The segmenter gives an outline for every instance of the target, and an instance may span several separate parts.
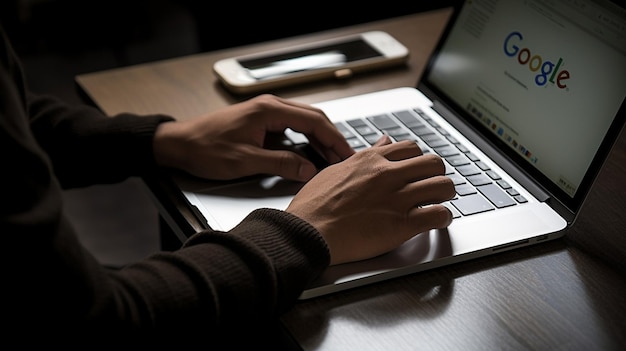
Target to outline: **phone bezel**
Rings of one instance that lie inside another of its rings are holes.
[[[403,63],[408,59],[409,51],[403,44],[386,32],[378,31],[372,31],[317,41],[259,53],[238,56],[220,60],[215,63],[213,67],[214,72],[227,89],[236,93],[249,93],[281,87],[323,79],[345,78],[349,77],[355,73]],[[309,50],[344,43],[357,39],[361,39],[375,50],[379,52],[381,56],[374,57],[353,61],[349,61],[337,66],[294,72],[261,80],[255,79],[248,75],[246,68],[241,65],[239,61],[246,60],[261,59],[273,56],[287,54],[304,50]]]

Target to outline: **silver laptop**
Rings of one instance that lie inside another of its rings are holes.
[[[626,10],[615,3],[605,0],[469,0],[458,6],[417,86],[389,90],[324,102],[317,104],[341,130],[355,149],[367,148],[385,131],[397,140],[414,139],[425,152],[435,153],[446,159],[448,175],[455,181],[457,197],[445,203],[455,215],[453,223],[446,229],[420,233],[394,251],[373,259],[331,267],[301,294],[301,299],[311,298],[561,237],[568,226],[572,225],[597,174],[625,123],[626,67]],[[284,209],[301,185],[278,177],[253,177],[239,182],[191,183],[182,186],[184,195],[208,227],[228,231],[254,209],[262,207]],[[295,145],[306,141],[301,135],[288,131],[287,136]]]

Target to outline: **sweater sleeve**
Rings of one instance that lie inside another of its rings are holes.
[[[161,332],[172,333],[175,339],[186,339],[194,335],[212,343],[211,339],[226,335],[235,335],[244,325],[253,328],[271,320],[293,305],[303,288],[320,274],[330,263],[329,251],[321,235],[308,223],[286,212],[270,209],[257,209],[229,232],[202,231],[190,238],[181,249],[173,252],[160,252],[119,270],[107,270],[81,245],[73,227],[64,214],[61,185],[78,185],[96,181],[111,181],[152,168],[151,139],[157,124],[171,119],[165,116],[140,117],[125,115],[109,118],[88,107],[73,108],[45,97],[29,96],[17,60],[1,35],[0,49],[0,162],[3,166],[0,181],[0,233],[3,251],[2,260],[3,297],[0,303],[6,336],[24,344],[31,341],[22,337],[26,333],[39,341],[37,334],[46,334],[46,345],[56,342],[70,343],[75,338],[83,340],[88,332],[113,339],[91,339],[96,342],[121,341],[120,335],[162,336]],[[51,341],[51,333],[60,339]]]
[[[293,305],[304,288],[328,266],[330,256],[324,241],[317,231],[307,223],[294,216],[282,211],[271,209],[258,209],[249,214],[242,222],[228,233],[207,231],[196,234],[185,243],[182,249],[172,253],[159,253],[144,261],[131,265],[116,273],[115,280],[124,288],[132,287],[133,295],[125,296],[130,299],[134,295],[141,298],[132,305],[122,299],[116,302],[117,306],[134,306],[126,312],[127,316],[153,316],[144,320],[138,319],[132,323],[149,323],[160,327],[175,328],[177,324],[193,322],[207,330],[235,330],[247,324],[251,327],[271,320],[279,316]]]
[[[1,96],[3,101],[0,110],[7,117],[22,117],[24,122],[29,123],[29,137],[34,137],[40,149],[50,161],[56,177],[62,186],[66,188],[106,183],[115,183],[131,176],[140,176],[152,171],[155,166],[152,145],[153,137],[158,124],[174,120],[171,116],[159,115],[139,116],[126,113],[108,117],[95,108],[85,105],[72,106],[52,96],[31,94],[28,90],[20,62],[0,26],[0,63],[2,67]]]
[[[161,123],[174,120],[171,116],[159,115],[140,116],[124,113],[110,117],[105,116],[98,110],[89,106],[70,106],[51,96],[37,95],[26,93],[26,100],[31,129],[37,141],[51,160],[55,174],[64,188],[85,186],[94,184],[115,183],[132,176],[141,176],[154,169],[155,165],[152,146],[152,140],[157,126]]]

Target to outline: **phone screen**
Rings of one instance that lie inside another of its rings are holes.
[[[292,73],[342,65],[348,62],[383,56],[380,52],[375,49],[362,39],[356,39],[348,41],[314,48],[304,49],[276,55],[251,59],[239,60],[239,62],[247,71],[250,76],[258,80],[262,80],[281,76]]]

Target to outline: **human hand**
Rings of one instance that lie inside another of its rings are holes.
[[[341,134],[321,110],[314,107],[265,94],[191,120],[163,123],[158,127],[154,140],[154,152],[157,163],[163,166],[181,169],[195,176],[217,180],[225,180],[258,174],[278,175],[290,180],[307,181],[317,173],[315,165],[309,160],[292,151],[284,150],[268,149],[266,144],[270,136],[275,133],[283,133],[287,127],[305,135],[313,147],[331,164],[345,159],[354,153]]]
[[[343,162],[329,166],[320,172],[297,193],[285,210],[307,221],[317,229],[325,239],[330,250],[331,265],[371,258],[392,250],[417,234],[430,229],[447,227],[452,221],[450,210],[438,203],[453,198],[455,191],[452,180],[444,175],[445,167],[440,157],[432,154],[424,155],[416,142],[404,141],[391,144],[388,136],[383,136],[373,147],[360,151]]]

